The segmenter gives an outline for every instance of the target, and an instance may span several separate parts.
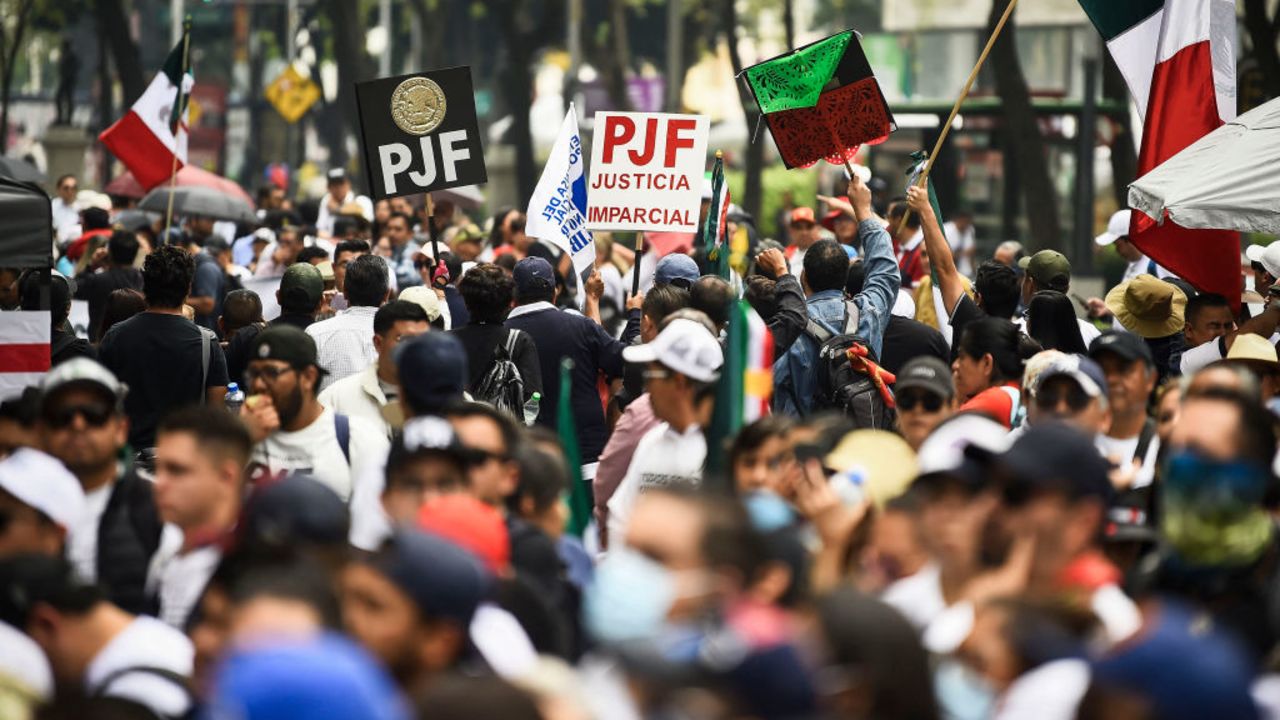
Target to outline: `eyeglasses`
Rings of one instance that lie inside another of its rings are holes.
[[[896,395],[895,404],[901,410],[911,412],[921,405],[925,412],[932,413],[938,412],[942,408],[944,399],[935,393],[924,391],[905,391]]]
[[[77,415],[83,417],[87,426],[96,428],[104,426],[113,414],[113,408],[109,405],[98,403],[86,403],[88,404],[70,405],[54,408],[44,414],[44,421],[50,428],[58,430],[64,429],[72,425]]]
[[[1090,402],[1090,397],[1078,386],[1073,383],[1060,385],[1056,387],[1043,388],[1037,393],[1036,404],[1039,409],[1049,411],[1056,410],[1064,401],[1072,413],[1082,412]]]
[[[474,465],[481,465],[490,461],[505,462],[510,459],[509,454],[489,451],[477,448],[465,448],[464,455],[469,464]]]
[[[645,381],[667,379],[673,376],[669,370],[654,368],[656,369],[647,369],[642,372],[642,376]]]
[[[273,383],[278,380],[281,375],[288,372],[296,371],[296,368],[289,366],[266,366],[259,368],[247,368],[244,374],[245,385],[251,385],[259,376],[268,383]]]

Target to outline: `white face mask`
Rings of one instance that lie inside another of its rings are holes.
[[[584,598],[583,616],[586,628],[596,639],[604,643],[615,643],[659,637],[669,624],[667,617],[675,603],[684,598],[704,595],[710,588],[710,580],[702,570],[672,571],[650,558],[627,546],[612,551],[597,568],[593,584],[587,588]],[[694,574],[698,580],[689,584],[693,589],[681,591],[679,580]]]
[[[935,692],[944,717],[954,720],[981,720],[991,717],[997,694],[985,678],[958,660],[952,659],[943,659],[939,664],[934,675]]]

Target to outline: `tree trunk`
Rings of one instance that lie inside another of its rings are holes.
[[[1267,95],[1272,98],[1280,97],[1280,51],[1277,47],[1277,32],[1276,22],[1280,22],[1280,10],[1277,10],[1277,20],[1273,21],[1267,17],[1266,0],[1244,0],[1244,23],[1251,40],[1251,53],[1257,62],[1266,88]]]
[[[997,92],[1002,101],[1003,119],[1001,130],[1005,138],[1005,152],[1013,153],[1017,167],[1030,231],[1029,250],[1062,247],[1056,194],[1052,184],[1042,138],[1028,88],[1017,53],[1015,24],[1010,20],[992,50],[988,67],[993,68]],[[1009,4],[1010,0],[993,0],[987,28],[990,33]]]
[[[537,175],[530,121],[533,87],[530,65],[531,65],[530,48],[523,42],[512,13],[501,20],[507,53],[507,65],[500,73],[500,81],[508,108],[512,117],[512,123],[509,133],[516,157],[516,181],[517,197],[522,201],[531,196],[536,185]]]
[[[1110,160],[1113,180],[1113,194],[1118,208],[1128,207],[1128,184],[1136,179],[1137,167],[1137,155],[1129,110],[1129,93],[1127,85],[1117,66],[1109,53],[1104,52],[1103,64],[1102,89],[1103,97],[1109,100],[1121,102],[1125,110],[1120,117],[1110,117],[1118,130],[1111,146]]]
[[[628,111],[632,109],[628,91],[628,75],[631,68],[631,59],[625,0],[610,0],[609,47],[605,49],[605,54],[608,58],[606,80],[611,98],[619,111]]]
[[[783,0],[783,19],[785,38],[785,48],[790,49],[795,49],[795,28],[794,5],[794,0]]]
[[[138,46],[130,34],[128,19],[121,0],[97,0],[97,10],[100,17],[101,39],[109,45],[123,95],[123,105],[127,107],[132,105],[145,90],[146,82],[139,58]]]
[[[761,215],[763,188],[764,145],[762,138],[753,136],[761,118],[758,106],[743,79],[737,78],[736,82],[738,93],[745,112],[748,136],[755,139],[753,143],[749,138],[745,153],[745,180],[742,207],[760,222],[764,221]],[[743,71],[743,64],[738,48],[737,14],[734,0],[722,0],[722,25],[725,30],[732,68],[736,78]]]
[[[0,154],[8,150],[9,122],[9,111],[13,78],[16,67],[16,57],[22,45],[32,6],[32,0],[22,0],[18,6],[14,23],[14,33],[12,38],[5,37],[6,46],[0,48],[0,59],[3,63],[2,74],[0,78]]]
[[[334,58],[338,68],[338,91],[336,100],[343,122],[339,125],[342,142],[330,143],[330,167],[348,166],[348,159],[346,138],[357,131],[359,124],[354,88],[355,83],[373,77],[372,64],[363,49],[365,26],[364,19],[359,12],[359,4],[350,0],[323,0],[323,11],[328,15],[333,33]],[[354,176],[364,177],[358,169]]]

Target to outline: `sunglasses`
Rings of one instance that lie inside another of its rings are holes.
[[[1083,411],[1090,402],[1090,398],[1079,386],[1073,384],[1042,389],[1037,395],[1036,400],[1037,407],[1042,410],[1052,411],[1059,407],[1064,401],[1071,412],[1076,413]]]
[[[434,261],[428,258],[414,260],[414,266],[416,270],[421,270],[434,267],[435,265]]]
[[[937,394],[923,391],[912,391],[908,390],[896,395],[895,404],[899,409],[910,412],[918,406],[922,406],[924,411],[931,413],[938,412],[943,406],[944,399]]]
[[[251,385],[259,377],[269,383],[274,383],[282,375],[288,372],[296,371],[296,367],[288,366],[281,367],[277,366],[269,366],[260,368],[247,368],[244,374],[245,385]]]
[[[114,410],[110,405],[98,403],[87,403],[89,404],[70,405],[55,408],[44,414],[44,422],[53,429],[62,430],[72,425],[77,415],[83,417],[87,426],[95,428],[102,427],[114,415]]]
[[[503,462],[510,460],[510,455],[506,453],[499,453],[476,448],[465,448],[463,454],[468,463],[472,465],[482,465],[490,461]]]
[[[671,372],[663,369],[647,369],[642,372],[642,378],[647,381],[652,380],[661,380],[670,378],[673,374]]]

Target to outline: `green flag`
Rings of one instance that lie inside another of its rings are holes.
[[[853,36],[853,31],[845,31],[781,56],[746,69],[745,74],[754,92],[761,110],[764,114],[816,106],[824,88],[834,75]]]
[[[923,151],[915,151],[910,156],[912,163],[906,172],[908,179],[907,188],[914,186],[928,161],[928,154]],[[940,228],[942,227],[944,222],[931,176],[927,181],[927,188],[929,196],[929,201]],[[939,287],[936,273],[931,264],[930,279],[935,288]]]
[[[711,175],[712,197],[703,231],[704,235],[704,250],[708,265],[707,272],[728,280],[730,276],[729,267],[729,253],[725,245],[725,238],[728,207],[730,203],[729,190],[724,181],[723,158],[718,151]]]
[[[569,496],[569,508],[570,512],[565,531],[580,538],[592,519],[592,502],[590,490],[582,477],[580,452],[573,415],[571,400],[573,361],[565,357],[560,364],[560,391],[557,412],[557,431],[562,445],[570,481]]]
[[[730,307],[724,358],[715,395],[715,403],[711,423],[706,432],[707,455],[706,476],[728,480],[728,475],[732,469],[728,467],[726,444],[742,426],[744,399],[744,372],[746,367],[749,332],[746,313],[749,306],[745,300],[737,300]]]

